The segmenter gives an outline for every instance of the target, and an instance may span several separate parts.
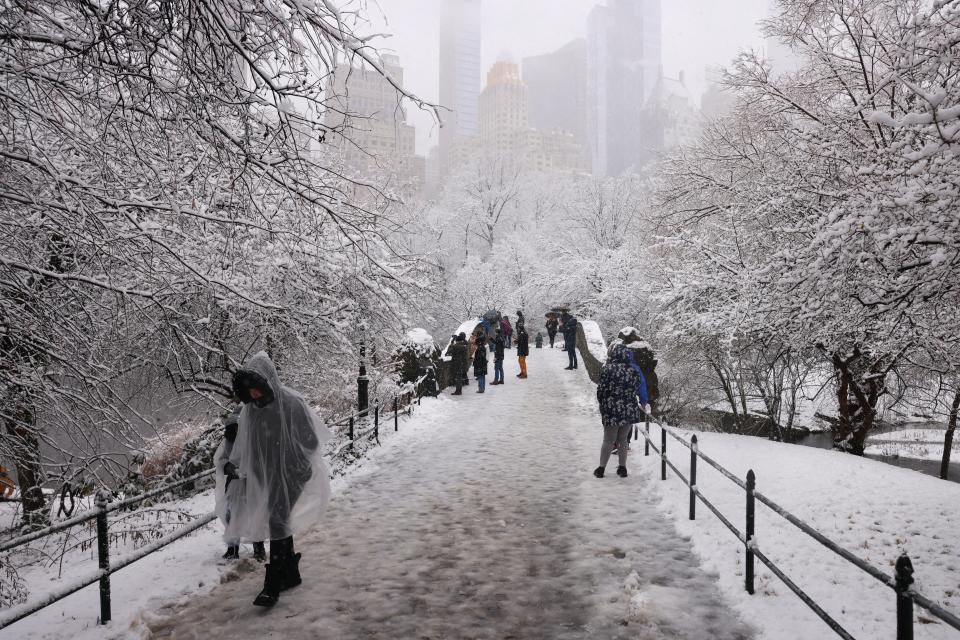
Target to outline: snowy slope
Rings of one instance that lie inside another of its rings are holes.
[[[833,540],[892,575],[894,562],[903,550],[911,554],[918,590],[955,612],[960,611],[960,541],[956,534],[960,525],[960,486],[916,472],[834,451],[787,445],[753,437],[699,432],[700,450],[743,479],[750,468],[757,474],[757,490],[812,525]],[[758,625],[764,638],[790,640],[833,637],[829,629],[791,592],[758,561],[755,596],[747,595],[743,586],[743,551],[731,533],[701,504],[696,522],[688,521],[688,489],[670,471],[667,482],[660,482],[659,459],[652,456],[641,466],[660,502],[660,509],[674,519],[679,534],[691,537],[706,569],[718,572],[724,593],[735,601],[740,615]],[[891,590],[845,562],[758,503],[756,528],[759,547],[856,638],[893,638],[895,628],[895,597]],[[697,488],[742,530],[745,524],[744,491],[703,463],[699,464]],[[917,639],[956,639],[960,633],[942,624],[917,624]],[[667,452],[682,471],[688,469],[689,451],[670,439]],[[659,429],[653,428],[654,441],[660,443]],[[920,610],[914,613],[928,619],[927,613]]]

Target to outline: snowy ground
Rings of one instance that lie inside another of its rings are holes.
[[[305,585],[285,594],[276,608],[268,613],[250,606],[262,580],[262,572],[249,565],[241,568],[237,577],[195,602],[179,601],[141,615],[128,632],[152,638],[209,638],[210,629],[227,638],[641,638],[752,638],[751,630],[735,617],[716,589],[716,577],[702,571],[689,545],[657,510],[643,477],[593,479],[600,436],[592,388],[584,370],[563,372],[566,356],[558,350],[534,350],[529,362],[531,378],[520,382],[509,373],[517,365],[508,358],[508,384],[478,396],[472,384],[462,397],[426,401],[413,420],[418,425],[377,453],[374,461],[335,498],[323,528],[300,538]]]
[[[838,452],[776,443],[759,438],[711,433],[699,433],[700,449],[743,479],[751,467],[757,475],[757,490],[813,525],[830,538],[891,575],[896,558],[905,550],[912,558],[918,590],[954,612],[960,611],[960,539],[956,536],[960,522],[960,486],[912,471]],[[747,595],[743,586],[743,550],[734,537],[702,504],[698,508],[698,520],[688,521],[688,488],[670,471],[667,482],[660,482],[658,459],[650,455],[655,464],[638,465],[659,497],[661,510],[673,518],[681,535],[691,536],[706,569],[718,572],[723,593],[735,601],[739,615],[757,625],[763,638],[778,639],[829,638],[832,632],[785,586],[757,561],[756,596]],[[756,528],[759,547],[834,617],[856,638],[892,638],[895,634],[895,598],[892,591],[819,545],[758,503]],[[742,530],[745,517],[744,491],[701,462],[698,468],[698,488]],[[957,639],[960,633],[930,619],[928,613],[917,609],[916,639]],[[689,451],[671,438],[667,452],[682,471],[689,467]],[[653,428],[654,441],[660,443],[659,429]]]
[[[262,568],[248,559],[228,566],[217,562],[222,546],[215,526],[114,575],[114,623],[96,627],[96,588],[87,589],[0,633],[0,639],[188,638],[448,638],[799,639],[831,637],[826,627],[758,562],[757,595],[750,597],[742,589],[742,551],[732,536],[701,506],[697,522],[686,521],[686,488],[675,478],[661,483],[657,459],[642,457],[642,444],[634,443],[628,480],[611,475],[601,481],[593,478],[600,436],[593,386],[584,371],[565,372],[566,356],[559,349],[532,350],[529,380],[520,381],[510,375],[516,363],[508,356],[508,383],[477,396],[473,383],[460,398],[427,399],[397,435],[385,430],[384,446],[335,484],[336,496],[322,528],[298,538],[306,584],[285,594],[274,611],[262,611],[250,605],[262,582]],[[702,448],[742,476],[750,465],[758,472],[758,488],[869,561],[889,570],[902,547],[913,557],[921,590],[954,610],[960,597],[957,485],[839,453],[720,434],[701,434]],[[761,508],[757,517],[760,546],[859,638],[892,637],[893,595]],[[743,495],[733,484],[701,465],[699,487],[739,524],[743,519]],[[943,624],[921,624],[916,638],[955,638]],[[201,510],[211,497],[198,496],[192,508]]]

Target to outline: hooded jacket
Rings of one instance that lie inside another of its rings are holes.
[[[488,375],[488,362],[486,346],[486,342],[480,339],[477,343],[477,348],[474,354],[473,360],[474,374],[476,377]]]
[[[329,470],[321,455],[320,446],[333,436],[300,394],[281,384],[275,367],[266,352],[258,352],[235,375],[237,396],[247,401],[240,413],[238,434],[228,459],[238,469],[242,490],[241,518],[233,517],[230,524],[236,535],[246,542],[285,538],[315,523],[322,516],[330,497]],[[265,383],[271,402],[258,404],[250,400],[249,389],[243,386],[251,380]]]
[[[528,334],[524,328],[518,330],[517,339],[517,357],[524,357],[529,356],[529,338]]]
[[[597,393],[603,427],[624,424],[638,423],[642,416],[642,405],[647,404],[648,399],[645,379],[642,372],[633,361],[631,350],[622,345],[616,345],[611,350],[610,356],[601,369]]]

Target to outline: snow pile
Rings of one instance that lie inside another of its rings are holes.
[[[592,320],[579,320],[579,324],[583,329],[584,336],[588,351],[592,357],[596,359],[600,365],[604,364],[607,358],[607,346],[598,323]]]
[[[400,344],[402,349],[409,349],[415,352],[418,357],[427,358],[431,357],[436,347],[432,336],[424,328],[415,328],[406,332]]]

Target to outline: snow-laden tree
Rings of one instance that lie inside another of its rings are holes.
[[[221,0],[105,3],[43,0],[11,0],[0,7],[0,387],[4,400],[0,455],[14,462],[22,489],[25,521],[44,519],[41,487],[51,469],[85,467],[95,473],[122,473],[121,462],[103,452],[134,445],[141,430],[155,428],[152,418],[138,410],[136,391],[165,381],[170,389],[229,395],[227,373],[253,349],[268,348],[289,377],[314,362],[305,373],[340,371],[363,334],[380,335],[398,322],[410,273],[407,257],[391,245],[389,207],[375,186],[343,178],[323,146],[327,135],[323,85],[338,56],[358,57],[373,70],[383,72],[369,40],[355,31],[361,17],[327,2]]]
[[[859,453],[873,424],[888,373],[931,336],[931,319],[956,301],[958,226],[955,215],[957,162],[953,148],[957,114],[951,109],[957,89],[954,56],[949,53],[956,40],[956,8],[944,3],[903,2],[898,0],[783,0],[779,15],[765,25],[769,35],[787,41],[802,62],[796,72],[773,77],[769,65],[755,54],[742,54],[726,79],[739,96],[739,111],[710,127],[697,143],[665,164],[661,200],[675,257],[671,278],[674,288],[673,307],[681,328],[731,340],[774,337],[801,353],[818,346],[834,369],[839,409],[838,445]]]

